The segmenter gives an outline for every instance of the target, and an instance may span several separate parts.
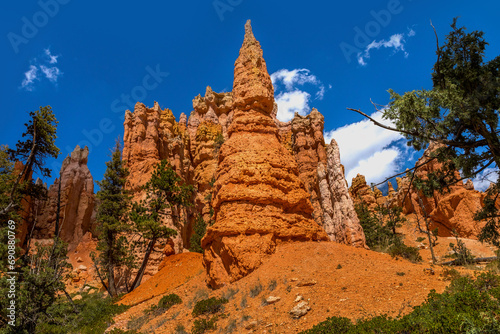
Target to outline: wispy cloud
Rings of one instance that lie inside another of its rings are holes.
[[[38,76],[38,69],[36,66],[30,65],[30,66],[29,70],[24,73],[24,78],[21,84],[21,87],[29,91],[32,91],[34,82],[38,79],[37,74]]]
[[[377,50],[383,48],[393,49],[395,53],[400,51],[404,53],[405,58],[409,56],[409,53],[405,49],[406,38],[414,37],[416,33],[413,29],[409,29],[409,31],[405,34],[401,33],[392,35],[388,40],[373,41],[366,47],[364,51],[357,54],[358,63],[362,66],[367,66],[367,61],[370,57],[370,52],[373,50]]]
[[[42,72],[48,80],[54,83],[56,83],[58,79],[58,78],[61,74],[61,71],[56,67],[50,67],[50,68],[43,65],[40,65],[40,68]]]
[[[403,146],[404,138],[400,134],[395,132],[386,130],[376,126],[368,120],[362,120],[362,121],[346,125],[342,127],[324,133],[326,143],[329,143],[333,137],[338,142],[342,163],[345,168],[346,179],[350,185],[352,180],[358,173],[364,175],[368,183],[377,183],[397,173],[405,160],[412,154]],[[370,116],[378,121],[388,123],[382,119],[382,113],[379,110]]]
[[[275,89],[275,99],[278,106],[278,111],[277,118],[281,121],[289,121],[293,118],[295,111],[301,115],[306,115],[310,110],[309,104],[313,95],[316,100],[322,100],[327,90],[321,81],[307,69],[296,69],[290,70],[286,69],[282,69],[270,75]],[[306,92],[305,87],[309,87]]]
[[[58,62],[58,58],[59,56],[52,55],[49,48],[45,49],[44,48],[44,52],[48,59],[49,64],[56,64]]]
[[[24,78],[21,83],[21,88],[29,91],[33,91],[35,87],[35,82],[40,81],[44,78],[56,85],[60,76],[63,74],[60,69],[53,64],[57,64],[59,55],[56,56],[52,55],[49,48],[45,49],[42,56],[38,58],[33,58],[30,62],[29,68],[24,74]]]

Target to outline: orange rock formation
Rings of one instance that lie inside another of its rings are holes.
[[[95,210],[94,183],[93,178],[87,166],[88,157],[89,151],[87,147],[81,148],[77,145],[75,150],[64,160],[60,172],[60,177],[54,181],[54,184],[49,187],[48,194],[48,200],[37,203],[33,213],[35,221],[35,229],[33,235],[35,239],[44,239],[53,238],[55,230],[59,184],[61,182],[60,237],[69,244],[69,250],[73,250],[83,238],[84,234],[92,230],[95,219]]]
[[[202,239],[202,246],[205,250],[204,263],[207,273],[208,284],[216,288],[237,280],[247,275],[261,265],[262,261],[265,256],[274,252],[277,243],[284,241],[328,240],[326,233],[311,217],[313,210],[307,191],[298,176],[298,167],[290,153],[278,140],[278,129],[271,115],[274,104],[274,91],[262,54],[262,49],[252,33],[250,22],[246,23],[245,30],[245,38],[238,58],[235,64],[233,92],[234,110],[233,120],[228,130],[229,139],[220,148],[217,175],[212,203],[215,210],[215,224],[208,228],[206,236]]]
[[[364,233],[354,208],[354,205],[349,193],[344,175],[343,167],[340,163],[340,154],[338,145],[333,138],[327,149],[327,164],[320,163],[317,168],[317,172],[319,179],[319,186],[321,201],[323,212],[323,225],[331,240],[337,242],[359,247],[363,247],[367,248]]]
[[[403,208],[403,213],[408,214],[415,213],[421,216],[425,213],[430,217],[432,224],[431,229],[438,228],[438,232],[439,236],[452,236],[454,231],[461,237],[476,239],[484,223],[475,222],[473,218],[475,213],[482,207],[485,194],[475,190],[472,181],[469,180],[465,186],[462,180],[450,186],[449,190],[443,193],[435,192],[432,197],[426,197],[421,193],[412,188],[408,191],[409,181],[407,177],[398,180],[398,190],[396,196],[396,203]],[[425,179],[428,173],[435,172],[442,168],[442,164],[435,160],[433,160],[417,169],[416,174],[420,178]],[[416,162],[416,166],[421,165],[433,158],[431,154],[441,146],[435,143],[431,143],[424,153],[422,157]],[[459,172],[455,171],[457,179],[461,178]]]
[[[348,189],[355,204],[363,202],[367,205],[370,210],[374,210],[377,206],[377,202],[375,194],[373,190],[367,185],[366,181],[365,176],[358,174],[353,180],[352,178],[351,187]]]

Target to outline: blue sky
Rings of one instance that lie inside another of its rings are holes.
[[[0,48],[2,119],[1,144],[14,145],[22,132],[28,111],[36,110],[40,106],[51,105],[59,122],[57,144],[62,153],[58,160],[47,162],[57,177],[61,161],[78,143],[90,146],[89,167],[95,180],[101,180],[114,140],[123,134],[123,114],[138,100],[151,107],[154,101],[173,110],[177,117],[183,112],[189,115],[192,109],[192,99],[210,85],[216,92],[232,89],[233,66],[243,39],[245,20],[251,19],[254,32],[263,47],[266,62],[276,88],[276,98],[280,106],[279,117],[286,121],[295,110],[305,115],[313,106],[325,115],[325,134],[328,139],[333,136],[339,143],[348,180],[358,172],[366,174],[368,182],[376,182],[415,163],[416,155],[406,148],[398,135],[374,128],[346,107],[359,108],[370,114],[375,112],[369,100],[386,105],[390,99],[386,89],[392,88],[398,92],[431,87],[430,73],[435,60],[435,37],[429,21],[433,21],[442,43],[454,16],[460,16],[459,24],[471,30],[483,30],[490,45],[486,51],[489,58],[496,56],[500,48],[499,3],[495,1],[399,0],[340,2],[326,1],[283,1],[237,0],[109,2],[66,0],[3,2],[0,14]]]

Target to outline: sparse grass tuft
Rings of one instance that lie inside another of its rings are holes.
[[[277,281],[275,280],[271,280],[268,285],[268,291],[274,291],[277,286]]]
[[[251,298],[255,298],[257,296],[262,292],[263,288],[263,287],[259,280],[254,287],[253,285],[253,287],[250,290],[250,296]]]

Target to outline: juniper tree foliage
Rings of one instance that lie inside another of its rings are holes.
[[[451,31],[446,37],[445,43],[437,48],[437,58],[432,74],[433,88],[429,90],[424,89],[407,92],[401,95],[389,89],[391,100],[388,108],[383,111],[383,117],[394,124],[395,128],[387,128],[401,132],[408,141],[408,145],[417,150],[424,149],[431,141],[442,145],[431,154],[430,161],[435,159],[443,164],[441,170],[428,174],[424,180],[412,175],[413,185],[427,196],[431,196],[436,191],[440,191],[457,182],[459,177],[454,171],[459,170],[462,178],[472,178],[488,169],[498,176],[500,161],[499,117],[500,95],[500,55],[487,61],[485,55],[487,43],[484,38],[484,33],[480,31],[467,32],[466,27],[457,27],[457,18],[451,25]],[[500,245],[498,217],[498,210],[494,204],[500,189],[500,184],[498,180],[495,185],[489,189],[485,208],[477,214],[477,219],[488,219],[488,224],[481,235],[481,239]]]
[[[190,239],[190,251],[192,252],[203,253],[203,249],[201,245],[201,241],[204,236],[205,236],[207,227],[207,223],[206,223],[201,215],[198,215],[196,219],[193,234]]]
[[[57,126],[58,122],[50,106],[40,107],[39,110],[29,113],[30,119],[25,125],[27,130],[21,136],[26,139],[17,141],[15,149],[6,149],[9,162],[21,161],[25,166],[9,186],[8,200],[0,206],[0,218],[4,220],[6,215],[18,209],[20,198],[27,194],[33,198],[43,198],[45,194],[43,187],[37,187],[31,182],[26,182],[33,171],[39,171],[41,176],[50,176],[50,169],[44,167],[45,161],[49,157],[56,158],[59,154],[59,150],[55,144]],[[2,163],[3,165],[7,158],[3,152]],[[0,166],[0,173],[5,173],[6,169]]]
[[[150,179],[143,187],[146,194],[146,198],[140,202],[133,203],[130,218],[143,239],[147,244],[147,248],[139,271],[132,285],[132,289],[135,289],[140,283],[150,255],[154,249],[154,247],[158,240],[171,237],[177,235],[176,231],[163,225],[162,222],[165,218],[171,218],[176,227],[179,223],[179,208],[192,206],[191,199],[195,190],[193,186],[184,184],[167,160],[162,160],[155,168]]]
[[[111,160],[106,163],[107,168],[105,172],[103,180],[95,182],[101,187],[96,196],[99,201],[99,205],[97,215],[97,230],[99,237],[97,249],[100,253],[96,261],[96,265],[104,269],[105,273],[103,276],[107,278],[107,286],[111,297],[115,297],[117,294],[115,278],[115,268],[123,266],[132,267],[133,261],[132,251],[128,241],[124,233],[131,231],[131,226],[128,221],[128,213],[131,197],[125,187],[126,179],[129,173],[121,158],[120,143],[117,141]]]

